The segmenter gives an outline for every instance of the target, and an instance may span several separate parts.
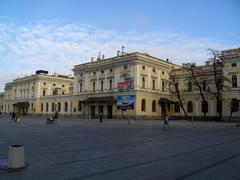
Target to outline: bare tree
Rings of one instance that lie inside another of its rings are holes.
[[[198,67],[193,64],[189,65],[191,66],[186,67],[186,69],[189,73],[189,70],[191,74],[191,78],[193,81],[193,85],[194,85],[196,86],[200,93],[201,99],[202,97],[203,107],[202,105],[203,109],[202,110],[204,114],[204,119],[206,119],[206,115],[208,110],[206,105],[207,103],[202,85],[203,79],[204,81],[207,74],[206,69],[203,68],[205,67],[198,66]]]
[[[175,95],[181,108],[183,111],[186,119],[188,120],[189,118],[186,110],[185,110],[183,101],[182,96],[184,94],[184,90],[181,90],[180,92],[179,88],[179,84],[176,79],[176,75],[174,70],[170,72],[169,75],[169,89],[170,93]]]
[[[227,81],[230,82],[230,80],[225,77],[224,76],[222,70],[224,63],[223,59],[221,57],[221,52],[212,49],[208,49],[210,53],[211,57],[212,56],[207,62],[208,63],[212,73],[213,73],[213,79],[209,79],[209,83],[212,83],[213,80],[214,87],[211,88],[210,85],[207,90],[215,97],[217,104],[218,113],[218,117],[221,122],[222,118],[222,97],[223,85],[223,81]],[[229,88],[226,86],[224,86],[224,88]]]

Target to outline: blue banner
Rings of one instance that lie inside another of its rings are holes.
[[[117,101],[117,103],[118,109],[125,110],[130,109],[134,109],[134,96],[132,95],[130,96],[118,96]]]

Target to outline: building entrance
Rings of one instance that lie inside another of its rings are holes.
[[[103,106],[104,105],[99,105],[99,115],[102,114],[102,116],[104,111],[102,110],[104,109]]]
[[[107,118],[112,119],[112,105],[108,105]]]
[[[91,117],[92,119],[95,118],[95,106],[91,106]]]

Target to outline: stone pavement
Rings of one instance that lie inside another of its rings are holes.
[[[41,117],[23,117],[21,124],[16,124],[8,117],[0,118],[0,160],[8,159],[8,149],[11,144],[21,144],[25,146],[26,159],[29,166],[21,172],[12,173],[0,170],[0,180],[10,180],[14,179],[21,180],[63,180],[94,179],[98,180],[103,179],[158,179],[214,179],[221,180],[240,179],[240,128],[237,128],[234,123],[200,122],[174,121],[170,121],[171,130],[162,130],[163,125],[163,121],[134,121],[134,124],[128,124],[126,120],[105,120],[102,124],[95,120],[83,120],[71,118],[60,118],[56,125],[46,124],[45,118]]]

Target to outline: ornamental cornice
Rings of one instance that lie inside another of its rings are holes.
[[[48,82],[66,82],[64,83],[74,82],[74,79],[63,79],[58,77],[46,76],[38,76],[38,80],[40,81],[45,80]]]

